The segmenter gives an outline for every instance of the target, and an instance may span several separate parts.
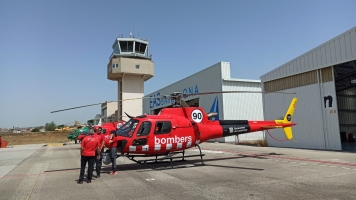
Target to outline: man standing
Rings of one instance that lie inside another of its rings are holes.
[[[85,167],[86,167],[86,163],[88,162],[88,183],[91,183],[93,172],[95,159],[95,155],[97,155],[99,159],[100,157],[100,146],[98,138],[94,136],[94,134],[91,130],[88,134],[88,136],[84,137],[81,143],[81,167],[79,179],[77,183],[82,184],[83,183]]]
[[[100,176],[100,174],[102,163],[102,154],[105,141],[103,136],[105,136],[106,135],[102,134],[102,128],[100,127],[98,128],[94,128],[95,135],[97,138],[99,142],[99,148],[100,150],[99,155],[101,156],[96,155],[95,163],[96,165],[96,170],[97,178],[101,177]]]
[[[117,165],[116,167],[117,151],[117,147],[118,137],[114,136],[116,135],[116,131],[114,130],[112,131],[111,132],[111,137],[109,142],[110,144],[111,156],[112,168],[112,172],[111,170],[110,175],[115,175],[117,174],[116,170],[118,169],[116,169]]]

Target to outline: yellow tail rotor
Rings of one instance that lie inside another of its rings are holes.
[[[291,123],[294,113],[298,99],[295,96],[292,100],[290,105],[283,119],[281,120],[275,120],[276,124],[287,124],[296,125],[293,123]],[[293,137],[292,129],[289,125],[289,127],[284,127],[283,129],[286,136],[288,140],[291,140]]]

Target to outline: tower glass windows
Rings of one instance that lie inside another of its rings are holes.
[[[141,43],[136,41],[135,44],[135,52],[137,53],[144,54],[146,49],[147,44]]]
[[[133,52],[133,50],[134,42],[132,41],[119,41],[121,50],[123,52]]]

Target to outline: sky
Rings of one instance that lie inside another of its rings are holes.
[[[323,43],[356,26],[356,0],[300,0],[296,1],[274,0],[226,0],[222,1],[202,0],[190,1],[186,0],[174,1],[155,0],[145,1],[133,0],[129,1],[109,0],[98,1],[70,0],[53,1],[41,0],[0,0],[0,128],[43,126],[48,122],[53,121],[58,124],[74,123],[74,119],[83,123],[100,113],[100,106],[96,106],[55,113],[49,113],[52,111],[89,104],[117,100],[117,83],[107,79],[106,69],[115,39],[121,35],[128,36],[132,32],[137,37],[149,40],[155,71],[155,76],[144,84],[145,95],[158,90],[221,61],[230,62],[232,78],[255,79]]]

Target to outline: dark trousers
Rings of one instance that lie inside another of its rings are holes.
[[[112,147],[111,150],[111,155],[112,169],[113,172],[116,172],[116,166],[117,168],[116,164],[117,154],[117,149],[116,147]]]
[[[100,175],[100,173],[102,165],[102,156],[103,148],[100,153],[100,159],[97,159],[97,155],[95,158],[96,172],[97,175]]]
[[[80,172],[79,181],[83,181],[84,177],[84,173],[87,161],[88,163],[88,180],[91,180],[92,178],[94,166],[95,156],[81,156],[81,168]]]

